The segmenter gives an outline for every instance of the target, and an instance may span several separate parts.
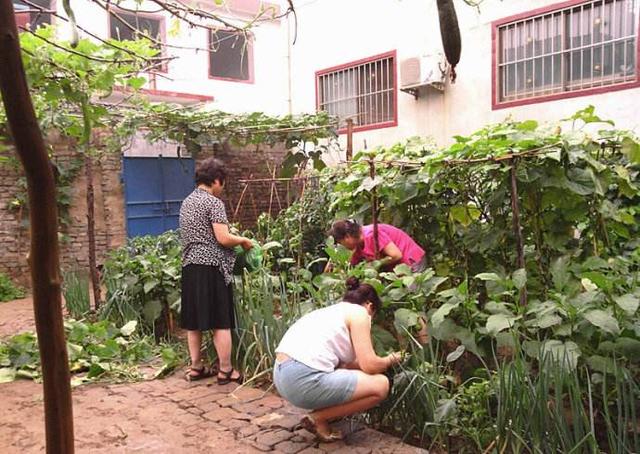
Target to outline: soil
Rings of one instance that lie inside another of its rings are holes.
[[[125,384],[94,384],[73,388],[74,427],[77,453],[178,453],[209,452],[244,453],[268,452],[313,454],[331,453],[419,453],[425,451],[402,443],[396,438],[347,421],[338,425],[346,435],[345,440],[328,445],[316,443],[312,435],[299,427],[302,411],[291,406],[275,394],[253,388],[230,385],[218,386],[213,378],[188,384],[184,379],[181,371],[165,379]],[[3,408],[0,417],[0,452],[4,454],[45,452],[42,385],[32,381],[21,380],[0,385],[0,399]],[[34,328],[31,299],[25,299],[0,304],[0,338]]]

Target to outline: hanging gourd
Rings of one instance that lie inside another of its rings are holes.
[[[456,73],[455,68],[460,59],[461,49],[461,37],[455,8],[452,0],[437,0],[437,4],[442,42],[446,58],[451,68],[451,82],[454,83],[456,79]]]

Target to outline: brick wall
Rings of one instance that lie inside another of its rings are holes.
[[[285,208],[296,199],[301,189],[301,183],[280,181],[276,182],[253,182],[247,185],[239,180],[262,179],[273,178],[276,168],[276,177],[287,151],[281,143],[273,147],[265,146],[240,148],[227,145],[205,148],[199,156],[199,160],[213,155],[225,163],[228,171],[228,178],[223,196],[227,209],[228,218],[233,222],[238,222],[245,228],[250,228],[254,226],[259,215],[265,212],[270,212],[272,216],[276,216],[280,210]]]
[[[126,238],[123,191],[120,182],[121,161],[119,155],[103,155],[94,165],[94,189],[97,259],[100,264],[108,251],[123,244]],[[18,193],[22,173],[21,168],[7,165],[0,165],[0,245],[3,251],[0,261],[0,271],[9,275],[23,285],[28,287],[30,278],[26,256],[29,250],[28,214],[26,210],[11,210],[8,206]],[[68,214],[68,225],[62,228],[61,255],[61,264],[63,271],[75,268],[88,268],[88,245],[86,209],[86,178],[83,165],[73,181],[71,192],[71,204]],[[72,159],[82,159],[77,153],[74,144],[51,134],[47,141],[54,151],[52,160],[63,169]]]
[[[302,186],[298,183],[272,182],[251,183],[247,188],[239,180],[273,177],[273,168],[278,168],[287,152],[283,146],[241,149],[234,147],[206,147],[200,155],[199,160],[214,155],[226,163],[229,175],[224,195],[228,216],[232,222],[239,222],[245,228],[253,227],[259,215],[270,210],[274,216],[296,199]],[[124,192],[121,180],[121,156],[113,154],[106,154],[94,163],[94,187],[97,259],[100,264],[108,251],[120,246],[126,242],[126,225],[124,205]],[[28,286],[30,277],[26,257],[29,247],[28,225],[21,219],[26,219],[27,213],[9,209],[8,205],[18,191],[22,169],[0,164],[0,245],[2,252],[0,259],[0,271],[8,274],[24,286]],[[86,179],[83,165],[73,182],[68,226],[62,231],[64,239],[61,245],[61,263],[64,270],[88,267],[88,244],[86,211]],[[62,163],[79,158],[74,144],[52,134],[47,140],[54,150],[53,161]]]

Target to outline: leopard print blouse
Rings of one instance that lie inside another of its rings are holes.
[[[182,267],[192,264],[209,265],[217,266],[223,274],[226,284],[230,284],[233,279],[233,270],[236,256],[232,249],[224,247],[216,240],[213,230],[213,224],[228,224],[228,221],[224,204],[221,200],[202,189],[196,188],[182,203],[179,216],[180,236],[182,247]]]

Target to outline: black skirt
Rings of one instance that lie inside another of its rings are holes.
[[[182,268],[182,288],[180,324],[183,329],[204,331],[214,329],[231,329],[235,328],[233,289],[231,284],[227,285],[218,267],[209,265],[199,265],[191,264]]]

